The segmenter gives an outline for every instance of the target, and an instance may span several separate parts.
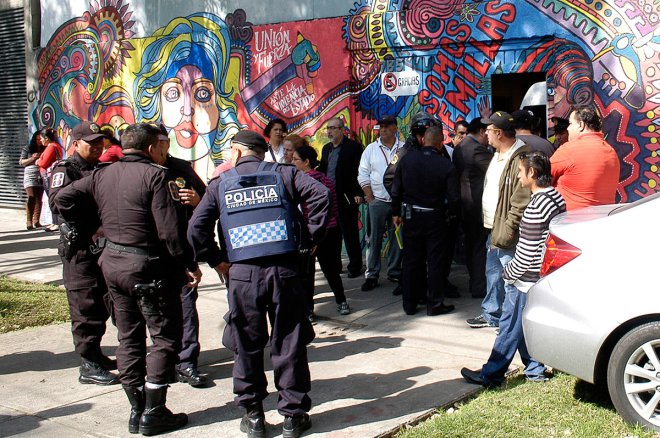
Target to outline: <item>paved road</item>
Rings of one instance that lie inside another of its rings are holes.
[[[459,371],[462,366],[478,368],[486,359],[495,336],[493,329],[469,329],[463,320],[479,313],[479,300],[461,298],[448,301],[456,305],[456,311],[450,315],[427,317],[423,311],[413,317],[403,314],[400,298],[391,295],[394,284],[385,280],[371,292],[360,292],[361,279],[343,279],[353,313],[345,317],[337,314],[332,294],[319,271],[316,285],[317,337],[308,349],[312,376],[313,427],[304,437],[373,437],[386,435],[402,425],[425,416],[435,408],[448,405],[474,392],[477,388],[462,381]],[[121,388],[82,385],[77,382],[79,359],[74,353],[68,323],[0,334],[0,436],[83,436],[116,437],[127,436],[128,402]],[[201,371],[208,374],[213,383],[209,388],[195,389],[183,384],[174,384],[168,394],[168,405],[174,412],[187,412],[190,420],[188,427],[169,435],[184,437],[242,437],[238,428],[243,411],[234,406],[231,381],[232,354],[221,345],[222,316],[227,310],[226,292],[214,272],[205,266],[198,304],[201,321]],[[60,263],[56,253],[57,236],[41,231],[24,231],[24,211],[0,208],[0,274],[27,280],[62,284]],[[268,363],[269,395],[265,403],[266,419],[271,424],[269,436],[281,436],[282,417],[276,411],[276,397],[271,367]],[[467,277],[463,266],[454,266],[452,280],[466,296]],[[116,332],[112,326],[102,342],[107,354],[112,354],[117,344]]]

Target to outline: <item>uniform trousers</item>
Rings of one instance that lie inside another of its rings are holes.
[[[174,379],[174,369],[181,343],[182,331],[182,320],[180,292],[184,281],[180,275],[166,275],[181,270],[159,257],[133,254],[106,248],[101,256],[100,263],[113,301],[119,342],[116,354],[120,380],[124,387],[138,387],[143,385],[145,381],[156,384],[168,384]],[[137,284],[147,284],[159,280],[164,281],[164,286],[150,299],[142,299],[133,287]],[[147,328],[154,346],[147,355],[146,332]]]
[[[228,281],[228,295],[229,311],[225,316],[226,325],[223,337],[223,344],[235,353],[233,373],[235,400],[239,406],[246,407],[262,401],[267,395],[267,382],[264,367],[264,350],[269,340],[267,316],[272,329],[270,336],[270,354],[274,371],[275,385],[279,393],[277,410],[283,415],[298,415],[311,410],[311,400],[308,395],[311,385],[306,345],[314,339],[313,328],[306,316],[305,298],[296,268],[296,260],[287,261],[287,255],[251,260],[247,263],[233,263],[229,270]]]
[[[176,366],[177,370],[184,370],[192,366],[197,366],[200,351],[199,334],[199,318],[196,304],[198,297],[198,292],[197,287],[190,287],[185,284],[181,290],[182,320],[183,325],[182,330],[181,350],[178,355],[178,362]]]
[[[306,300],[308,313],[313,313],[314,305],[313,299],[315,284],[315,261],[318,260],[321,269],[328,282],[328,284],[334,295],[336,303],[339,304],[346,300],[343,284],[340,274],[342,266],[341,263],[341,249],[342,245],[341,232],[339,227],[328,228],[325,238],[317,245],[316,256],[308,258],[307,265],[305,269],[304,282],[304,289],[306,294]]]
[[[93,255],[86,249],[81,249],[74,254],[70,261],[62,257],[63,267],[63,278],[66,289],[71,319],[72,332],[75,349],[82,357],[96,363],[102,353],[100,345],[106,330],[106,322],[109,317],[109,310],[112,305],[101,271],[97,264],[97,257]]]
[[[354,203],[347,204],[346,200],[338,200],[338,217],[341,230],[349,261],[346,269],[351,273],[359,273],[363,267],[362,256],[362,251],[359,238],[358,220],[359,210],[359,206]]]
[[[389,236],[389,250],[387,272],[388,277],[398,278],[401,274],[402,253],[397,243],[391,219],[392,215],[391,210],[391,203],[376,199],[368,205],[370,230],[369,231],[369,246],[367,252],[367,269],[365,274],[366,278],[378,279],[381,268],[381,258],[383,235],[387,232]]]
[[[478,298],[483,298],[486,294],[486,259],[488,232],[483,226],[483,221],[479,218],[467,218],[463,217],[462,224],[465,237],[465,253],[466,265],[469,276],[469,290],[472,297]]]
[[[443,276],[443,268],[446,258],[450,257],[446,243],[447,228],[443,211],[433,211],[423,212],[413,211],[411,218],[404,221],[403,231],[402,294],[404,312],[413,313],[419,300],[426,295],[428,306],[438,303],[442,303],[444,299],[445,278]]]

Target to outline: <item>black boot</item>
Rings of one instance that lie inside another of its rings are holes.
[[[243,417],[240,424],[240,431],[246,433],[248,438],[266,438],[266,428],[265,417],[262,405],[260,402],[252,405],[246,408],[247,412]]]
[[[79,382],[85,384],[111,385],[119,383],[119,377],[103,368],[98,363],[90,361],[82,357],[82,363],[79,369],[80,373]]]
[[[143,413],[139,423],[139,431],[142,435],[149,436],[171,431],[187,425],[188,419],[186,413],[174,414],[165,406],[166,400],[167,386],[155,389],[145,388],[145,405]]]
[[[128,424],[128,431],[132,434],[137,434],[139,431],[139,424],[145,405],[144,390],[134,387],[124,387],[124,390],[128,398],[131,405],[131,411]]]

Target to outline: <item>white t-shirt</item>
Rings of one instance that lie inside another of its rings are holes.
[[[509,150],[503,154],[496,152],[493,157],[486,172],[482,202],[482,209],[484,228],[493,229],[494,217],[499,199],[500,188],[499,185],[501,177],[514,151],[523,146],[524,144],[521,140],[517,139]]]

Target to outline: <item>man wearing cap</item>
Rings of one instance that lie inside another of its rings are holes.
[[[566,119],[558,117],[552,117],[551,120],[554,125],[554,142],[553,146],[556,151],[558,148],[569,140],[568,135],[568,131],[569,121]]]
[[[198,286],[202,274],[195,262],[186,238],[185,220],[176,205],[177,187],[170,185],[164,165],[168,150],[167,143],[159,141],[160,130],[153,125],[142,123],[129,126],[122,135],[123,156],[119,161],[99,170],[61,190],[54,200],[61,214],[70,223],[77,224],[84,221],[83,201],[94,197],[107,241],[99,262],[112,298],[119,340],[117,359],[121,383],[131,405],[131,411],[128,424],[129,432],[153,435],[180,428],[188,422],[186,414],[174,414],[165,406],[168,385],[173,378],[182,335],[182,324],[180,292],[187,281],[190,287]],[[145,329],[147,328],[153,344],[147,352]]]
[[[482,313],[476,317],[466,321],[471,328],[498,327],[506,290],[514,286],[505,284],[502,278],[503,267],[513,258],[518,237],[519,224],[523,213],[531,197],[531,189],[522,187],[518,177],[519,154],[533,150],[516,136],[513,117],[506,112],[498,111],[487,118],[482,118],[481,122],[487,125],[486,131],[488,142],[496,151],[489,165],[486,173],[482,201],[482,208],[484,228],[488,231],[486,262],[486,295],[482,302]]]
[[[364,193],[369,212],[369,244],[367,252],[367,262],[366,279],[361,288],[365,292],[373,289],[377,286],[381,265],[381,254],[383,234],[388,231],[390,245],[387,278],[398,282],[401,275],[401,252],[394,235],[391,219],[391,198],[383,185],[383,176],[386,169],[399,149],[403,146],[403,142],[397,139],[397,122],[394,116],[386,116],[378,120],[379,128],[379,139],[368,145],[362,154],[358,171],[358,181]]]
[[[357,180],[358,170],[363,149],[362,145],[352,140],[344,135],[345,126],[342,118],[334,117],[327,121],[327,136],[331,141],[322,148],[320,163],[318,168],[320,172],[324,173],[335,183],[339,218],[339,222],[349,261],[347,268],[348,272],[348,278],[355,278],[361,275],[363,266],[362,259],[362,250],[360,245],[358,223],[359,205],[363,202],[362,191]]]
[[[74,232],[66,222],[60,229],[60,241],[58,245],[58,253],[61,257],[63,265],[63,277],[68,299],[75,350],[82,358],[79,383],[106,385],[119,383],[118,377],[109,371],[117,368],[116,362],[103,354],[100,346],[112,305],[101,270],[97,264],[101,249],[96,245],[99,235],[100,220],[95,203],[88,199],[83,201],[86,207],[84,220],[78,223]],[[91,173],[97,167],[103,148],[104,135],[96,123],[84,121],[72,129],[73,144],[75,151],[71,157],[60,161],[53,167],[49,201],[51,210],[58,214],[58,209],[54,200],[58,192],[63,188]]]
[[[528,110],[516,110],[511,114],[514,120],[514,126],[516,133],[516,138],[520,139],[526,144],[530,146],[534,150],[542,151],[548,158],[551,157],[555,150],[552,144],[546,139],[534,134],[532,131],[538,123],[536,122],[534,113]]]
[[[194,387],[204,387],[207,383],[207,378],[199,373],[198,366],[198,359],[201,348],[199,341],[199,318],[196,306],[198,295],[197,287],[184,284],[181,291],[181,298],[183,322],[183,327],[181,345],[176,366],[176,377],[179,382],[187,383]],[[164,164],[167,169],[168,183],[172,188],[178,192],[178,200],[176,204],[182,211],[182,216],[185,220],[185,226],[187,230],[188,221],[192,216],[194,209],[199,203],[206,190],[206,185],[197,174],[189,161],[174,157],[168,154]],[[159,141],[164,143],[164,147],[169,148],[170,141],[165,125],[159,124]]]
[[[246,410],[239,429],[252,437],[266,437],[266,425],[262,402],[267,395],[267,383],[264,368],[264,350],[269,340],[267,319],[272,327],[270,335],[270,350],[275,378],[275,385],[279,392],[278,411],[284,416],[283,437],[294,438],[311,427],[310,416],[311,400],[308,395],[311,385],[306,346],[314,337],[313,328],[306,316],[305,292],[298,277],[300,233],[303,223],[298,206],[305,202],[308,215],[306,227],[314,243],[323,238],[330,211],[329,190],[319,182],[292,166],[263,162],[268,147],[266,141],[256,132],[245,130],[236,134],[231,143],[233,168],[224,172],[210,182],[205,195],[193,213],[188,230],[188,238],[194,250],[196,261],[209,263],[228,286],[229,311],[225,316],[226,325],[222,343],[234,353],[233,383],[236,403]],[[214,240],[217,220],[220,248]]]

